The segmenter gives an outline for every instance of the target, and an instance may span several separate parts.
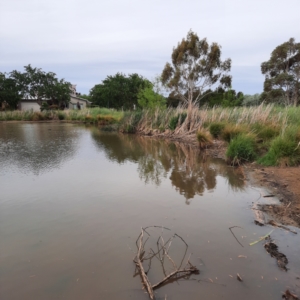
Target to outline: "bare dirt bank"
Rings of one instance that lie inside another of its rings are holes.
[[[243,167],[251,184],[263,186],[267,188],[274,196],[278,198],[282,205],[262,205],[261,209],[276,220],[283,224],[300,227],[300,167],[264,167],[257,165],[247,165]]]

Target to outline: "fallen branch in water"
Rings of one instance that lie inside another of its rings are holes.
[[[238,226],[231,226],[233,227],[229,227],[229,229],[236,240],[242,247],[244,247],[239,241],[235,235],[232,231],[232,228],[239,228],[244,229]]]
[[[141,232],[139,236],[136,241],[137,250],[136,255],[134,261],[141,277],[144,286],[151,300],[155,299],[154,290],[155,289],[171,280],[171,279],[178,278],[177,275],[181,278],[188,276],[192,274],[199,274],[199,270],[194,266],[190,262],[189,257],[186,262],[185,267],[182,268],[182,265],[185,259],[188,247],[188,246],[184,239],[180,236],[176,234],[172,236],[165,242],[162,234],[164,229],[170,230],[167,228],[156,226],[149,226],[151,227],[141,228]],[[185,245],[184,255],[181,261],[179,267],[172,258],[169,253],[171,245],[173,241],[177,236]],[[162,280],[152,286],[147,274],[150,271],[152,260],[157,258],[161,265],[163,272],[165,276]],[[147,252],[146,245],[148,241],[151,236],[147,230],[149,228],[160,228],[161,232],[156,242],[157,247],[156,251],[149,247]],[[173,268],[171,272],[167,274],[165,266],[165,261],[169,261]],[[143,265],[143,261],[149,261],[148,265],[148,269],[146,272]],[[147,237],[145,241],[144,240],[145,233]]]

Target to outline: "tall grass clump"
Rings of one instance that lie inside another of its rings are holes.
[[[199,145],[200,148],[202,149],[206,148],[212,144],[212,138],[209,132],[204,129],[200,128],[197,132],[196,135]]]
[[[231,140],[228,147],[226,154],[226,155],[230,162],[234,165],[240,164],[242,162],[248,162],[252,161],[257,158],[256,148],[256,144],[255,140],[256,136],[253,134],[248,134],[242,133]]]
[[[282,165],[282,164],[290,166],[294,166],[300,164],[300,129],[297,125],[286,129],[286,131],[281,135],[275,138],[271,143],[269,150],[266,155],[265,155],[257,161],[266,166]]]
[[[221,133],[221,138],[227,142],[229,142],[236,137],[244,133],[245,135],[248,131],[248,129],[246,125],[234,124],[228,123],[230,124],[226,124]]]
[[[218,122],[214,122],[209,125],[209,130],[211,135],[215,138],[219,137],[220,136],[222,132],[225,127],[225,124],[223,123]]]
[[[256,123],[251,125],[251,129],[256,133],[257,137],[263,140],[264,141],[272,139],[277,136],[279,136],[281,128],[276,124],[265,123],[265,124],[260,123]]]

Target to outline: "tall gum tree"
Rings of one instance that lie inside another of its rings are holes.
[[[221,46],[215,42],[209,45],[206,39],[199,39],[198,35],[191,30],[187,33],[187,37],[182,39],[177,46],[173,48],[172,57],[172,63],[166,63],[161,76],[163,84],[171,90],[171,93],[178,95],[181,101],[188,107],[188,111],[192,108],[193,104],[198,104],[205,92],[213,86],[227,88],[231,86],[231,77],[228,73],[231,68],[231,59],[221,60]]]
[[[300,43],[296,43],[294,38],[290,38],[290,40],[276,47],[273,51],[269,60],[261,64],[261,70],[265,77],[263,98],[270,102],[281,102],[282,98],[285,105],[298,105],[300,101],[299,97],[300,93]]]

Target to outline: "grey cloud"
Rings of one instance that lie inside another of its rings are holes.
[[[98,83],[108,75],[122,72],[126,74],[136,72],[150,79],[160,72],[166,62],[170,60],[172,48],[184,37],[189,29],[197,32],[200,38],[207,37],[209,42],[216,42],[222,45],[223,58],[232,57],[233,88],[249,93],[260,92],[263,86],[263,78],[260,72],[260,64],[269,58],[271,51],[278,45],[293,37],[300,41],[299,22],[300,0],[290,0],[285,5],[289,5],[289,14],[284,13],[281,0],[254,0],[250,1],[230,0],[199,1],[159,0],[104,0],[100,1],[86,0],[75,0],[71,1],[49,0],[40,1],[32,0],[1,0],[0,19],[0,71],[8,72],[14,69],[21,69],[28,64],[54,72],[59,76],[77,84],[78,90],[86,93],[94,84]]]

